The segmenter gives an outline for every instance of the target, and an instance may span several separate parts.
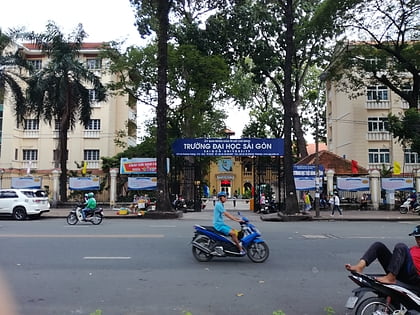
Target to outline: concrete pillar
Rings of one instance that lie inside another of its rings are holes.
[[[115,204],[116,200],[117,182],[116,177],[117,179],[118,170],[117,168],[113,168],[111,169],[110,170],[110,206],[111,208],[116,205]]]
[[[55,168],[52,172],[53,181],[52,184],[52,206],[55,208],[59,200],[59,187],[60,187],[59,183],[59,179],[61,172],[60,170],[56,169]]]
[[[374,210],[379,210],[379,202],[381,197],[380,176],[380,172],[377,170],[371,170],[370,172],[369,170],[370,186],[371,201]]]
[[[335,171],[331,169],[329,169],[326,171],[327,181],[327,194],[333,193],[334,189],[334,177]]]
[[[415,182],[414,187],[417,193],[419,193],[420,191],[420,169],[417,169],[415,173],[414,174],[414,180]]]

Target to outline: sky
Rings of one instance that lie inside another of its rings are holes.
[[[88,35],[85,41],[90,42],[97,42],[118,41],[125,40],[127,45],[135,45],[140,46],[142,42],[134,24],[134,13],[129,0],[73,0],[69,1],[57,0],[4,0],[1,5],[0,18],[0,27],[4,32],[11,28],[16,28],[24,26],[28,31],[43,32],[48,21],[53,21],[60,27],[64,34],[70,34],[81,22],[84,30]],[[235,131],[236,135],[232,138],[239,138],[243,127],[249,120],[247,112],[242,111],[233,110],[229,112],[229,117],[226,122],[228,128]]]

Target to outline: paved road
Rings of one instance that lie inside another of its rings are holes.
[[[330,211],[322,210],[317,218],[313,210],[310,216],[310,220],[334,221],[338,220],[347,221],[420,221],[420,216],[412,213],[400,214],[399,211],[385,211],[381,210],[377,211],[373,210],[364,211],[356,210],[343,211],[343,217],[337,214],[333,217],[330,216]],[[232,212],[240,211],[244,215],[250,217],[259,217],[264,220],[269,221],[280,221],[281,219],[277,214],[261,215],[249,210],[249,206],[239,204],[235,209],[232,205],[227,204],[226,208]],[[179,219],[185,219],[212,220],[212,215],[213,207],[210,202],[202,212],[191,212],[183,213]],[[130,218],[135,219],[139,218],[136,214],[123,215],[119,215],[117,209],[104,208],[104,212],[105,218]],[[43,217],[59,217],[63,218],[67,216],[71,209],[59,208],[51,208],[49,213],[44,213]],[[297,221],[302,220],[299,215],[294,218]]]

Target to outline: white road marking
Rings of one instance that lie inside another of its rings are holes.
[[[97,256],[85,256],[87,257],[83,257],[83,259],[88,260],[127,260],[131,259],[131,257],[117,256],[112,256],[108,257],[104,256],[105,257]]]

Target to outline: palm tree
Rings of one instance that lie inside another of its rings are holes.
[[[0,28],[0,100],[3,98],[5,89],[7,86],[9,88],[16,104],[24,104],[25,100],[20,83],[23,79],[17,71],[12,71],[18,66],[22,66],[27,67],[25,62],[18,52],[15,53],[7,52],[7,48],[12,42],[12,38],[8,35],[2,32]]]
[[[46,27],[46,32],[41,34],[29,33],[22,34],[23,38],[31,40],[39,49],[49,57],[49,62],[44,68],[34,73],[28,80],[27,101],[26,105],[17,106],[17,118],[19,122],[27,115],[34,115],[42,119],[50,124],[55,121],[59,121],[58,159],[61,171],[60,178],[60,198],[62,202],[67,201],[67,155],[68,130],[73,130],[78,121],[87,127],[91,117],[91,101],[89,95],[89,90],[85,85],[90,84],[95,92],[96,101],[102,101],[106,99],[106,90],[96,75],[85,67],[83,63],[79,61],[79,53],[86,35],[80,23],[73,33],[66,38],[54,22],[49,22]]]

